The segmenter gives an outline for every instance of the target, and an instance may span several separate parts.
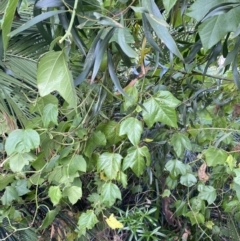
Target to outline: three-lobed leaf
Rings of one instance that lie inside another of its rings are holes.
[[[169,160],[166,164],[165,166],[166,170],[170,172],[170,173],[173,177],[177,177],[179,175],[186,175],[187,171],[187,166],[185,164],[178,160]]]
[[[98,171],[104,171],[105,174],[107,178],[112,179],[116,179],[119,172],[120,172],[122,156],[120,154],[114,153],[110,153],[106,152],[102,154],[101,154],[98,159],[97,166]]]
[[[121,192],[118,186],[115,184],[111,182],[106,182],[108,183],[103,184],[101,192],[102,200],[102,201],[105,205],[109,207],[113,206],[113,205],[116,201],[116,199],[122,199]]]
[[[200,191],[198,197],[203,200],[206,200],[207,201],[209,205],[213,203],[216,199],[217,195],[215,188],[211,186],[203,186]]]
[[[104,134],[100,131],[94,131],[88,140],[86,144],[86,147],[84,153],[87,157],[90,157],[91,156],[93,151],[99,146],[103,146],[106,145],[106,138]]]
[[[8,155],[10,155],[14,153],[14,152],[19,153],[31,152],[29,151],[36,148],[40,145],[40,139],[39,135],[35,130],[29,129],[24,129],[26,130],[21,129],[17,129],[10,133],[6,141],[6,143],[5,148]]]
[[[150,154],[148,148],[145,146],[141,147],[135,146],[130,148],[129,148],[127,152],[127,156],[124,158],[123,165],[123,170],[125,170],[130,167],[133,171],[138,177],[143,174],[144,171],[146,167],[150,165]]]
[[[190,150],[192,149],[191,143],[189,139],[185,134],[181,133],[175,133],[171,138],[171,144],[178,157],[181,157],[184,153],[185,149]]]
[[[19,198],[17,197],[19,197],[17,192],[15,188],[10,186],[9,186],[7,187],[6,187],[4,192],[1,198],[2,204],[5,205],[10,205],[14,199],[15,200]]]
[[[129,117],[121,122],[120,127],[119,135],[124,135],[125,133],[128,137],[128,138],[133,145],[138,145],[140,141],[141,136],[143,129],[142,123],[136,118],[132,117]]]
[[[28,186],[28,181],[25,179],[20,179],[15,181],[10,185],[13,187],[14,187],[18,194],[18,196],[22,196],[28,193],[29,192],[31,191],[29,190],[27,184]]]
[[[186,174],[181,176],[180,179],[180,183],[185,186],[190,187],[196,184],[197,182],[197,178],[191,173],[186,173]]]
[[[108,143],[112,145],[112,144],[116,144],[121,141],[121,139],[124,137],[120,137],[119,134],[120,124],[118,122],[114,121],[109,121],[105,123],[100,123],[98,127],[97,126],[97,130],[101,131],[105,136],[107,140]]]
[[[148,127],[152,127],[154,123],[158,122],[158,121],[170,126],[175,127],[177,127],[177,115],[175,109],[180,103],[180,101],[173,96],[169,91],[160,91],[153,96],[151,97],[143,103],[143,105],[145,109],[143,109],[143,118]]]
[[[227,160],[228,156],[227,152],[221,149],[216,148],[212,147],[209,147],[204,153],[205,159],[208,166],[213,166],[221,165],[225,164],[226,160]]]
[[[71,204],[75,204],[82,196],[82,189],[81,187],[73,186],[69,186],[71,187],[66,187],[63,191],[63,196],[68,197],[69,200]]]
[[[93,210],[87,210],[86,212],[81,214],[78,221],[78,229],[80,230],[80,234],[83,235],[85,235],[86,231],[86,229],[92,229],[95,225],[96,224],[98,223],[98,220]]]
[[[36,158],[32,155],[28,153],[17,153],[14,155],[9,157],[9,163],[10,169],[14,172],[21,172],[24,167],[25,166],[29,164],[29,162],[36,160],[34,159]]]

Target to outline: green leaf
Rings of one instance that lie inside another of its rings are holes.
[[[122,156],[120,154],[112,153],[108,153],[106,152],[102,154],[99,157],[97,164],[97,168],[99,172],[103,170],[107,178],[112,179],[116,179],[119,171],[120,171],[121,165]]]
[[[165,166],[166,170],[170,172],[170,173],[173,177],[177,177],[179,175],[186,175],[187,171],[187,168],[185,164],[178,160],[169,160],[166,164]]]
[[[12,201],[18,199],[18,194],[15,188],[13,187],[8,187],[10,186],[6,187],[4,193],[1,198],[2,204],[5,205],[10,205]]]
[[[86,172],[87,166],[87,164],[85,160],[82,155],[79,155],[75,154],[68,157],[64,158],[59,162],[61,163],[66,167],[67,173],[70,176],[75,174],[79,171],[84,172]]]
[[[71,204],[75,204],[80,198],[81,200],[82,194],[82,188],[80,187],[75,186],[72,186],[64,188],[63,192],[63,196],[68,197],[69,200]]]
[[[136,118],[130,117],[121,122],[120,127],[119,135],[124,135],[125,133],[128,137],[131,143],[136,146],[137,145],[139,144],[142,132],[143,132],[143,128],[142,123]]]
[[[130,86],[126,88],[125,91],[128,96],[123,96],[124,100],[123,105],[124,110],[127,111],[130,107],[135,106],[137,105],[138,99],[138,91],[136,87],[134,86]]]
[[[240,196],[240,185],[235,182],[235,179],[234,182],[232,186],[232,189],[236,191],[236,195],[238,199],[238,204],[239,206]],[[232,212],[232,209],[231,210]]]
[[[119,30],[118,28],[118,43],[125,54],[131,58],[135,58],[139,56],[138,55],[127,43],[125,38],[124,29],[120,28]]]
[[[186,202],[184,201],[178,200],[174,203],[174,207],[176,208],[175,214],[176,213],[177,216],[185,215],[186,214],[188,209],[187,207],[188,207]]]
[[[121,171],[118,173],[117,180],[119,181],[119,183],[120,181],[123,186],[123,188],[126,188],[127,186],[128,176],[124,173]]]
[[[8,44],[9,39],[8,35],[10,32],[12,25],[13,20],[15,15],[15,12],[17,8],[18,2],[18,0],[10,0],[12,1],[8,1],[8,4],[5,10],[5,12],[2,19],[2,23],[1,27],[2,31],[2,36],[4,51],[6,51]]]
[[[42,184],[45,180],[42,178],[41,177],[41,172],[40,174],[39,172],[34,174],[29,178],[29,182],[32,184],[37,186]]]
[[[18,153],[14,155],[9,157],[10,169],[14,172],[21,172],[24,167],[25,166],[30,164],[28,163],[35,160],[35,157],[32,155],[28,153]]]
[[[56,216],[59,212],[60,208],[59,207],[54,210],[51,210],[46,213],[46,216],[43,221],[41,227],[40,225],[40,230],[44,230],[45,229],[50,225],[52,224]]]
[[[71,173],[69,171],[69,167],[67,166],[63,166],[62,171],[62,175],[60,179],[58,181],[59,183],[64,185],[68,185],[72,184],[75,178],[79,177],[79,173],[75,171]]]
[[[48,197],[49,195],[51,202],[54,204],[52,205],[57,205],[60,201],[62,197],[62,193],[59,186],[50,186],[48,193]]]
[[[6,141],[6,143],[5,148],[8,155],[10,155],[15,152],[20,153],[30,152],[30,150],[37,148],[40,144],[40,139],[39,135],[35,130],[29,129],[24,130],[20,129],[17,129],[10,133]]]
[[[16,181],[11,184],[12,187],[14,187],[18,194],[18,196],[22,196],[28,193],[29,192],[31,191],[27,188],[28,182],[26,179],[20,179]]]
[[[205,207],[205,201],[204,201],[198,197],[195,197],[191,198],[190,202],[192,211],[196,212],[200,212],[201,210],[204,211]]]
[[[88,157],[90,157],[91,156],[93,151],[99,146],[105,146],[106,144],[106,139],[104,134],[100,131],[97,131],[93,132],[89,139],[88,139],[85,150],[84,154]]]
[[[224,210],[226,212],[232,212],[234,209],[235,208],[239,205],[239,200],[235,198],[236,199],[234,199],[223,204]],[[238,188],[240,191],[239,187]]]
[[[198,197],[203,200],[206,200],[207,201],[209,205],[213,203],[216,199],[217,196],[215,188],[211,186],[203,186],[200,191]]]
[[[231,170],[235,169],[233,168],[236,167],[237,163],[236,159],[231,155],[228,155],[226,162],[227,164],[230,169]]]
[[[164,20],[157,17],[152,14],[143,13],[145,14],[148,21],[158,37],[161,39],[170,51],[182,60],[183,60],[183,58],[174,40],[166,27],[168,25]]]
[[[210,0],[212,1],[206,0],[197,0],[192,4],[188,10],[188,11],[187,15],[199,21],[214,7],[224,2],[227,2],[224,0]],[[201,10],[201,11],[198,10],[202,9]]]
[[[207,165],[210,166],[224,165],[228,157],[228,155],[224,150],[215,148],[213,147],[209,147],[205,152],[204,150],[204,154]]]
[[[50,95],[47,95],[43,97],[38,97],[37,102],[34,102],[34,103],[30,108],[32,112],[38,111],[36,112],[42,113],[42,111],[46,105],[51,104],[58,106],[58,100],[54,95],[48,94]]]
[[[163,4],[165,9],[169,14],[169,12],[175,4],[176,4],[177,0],[163,0]]]
[[[96,225],[94,224],[98,223],[98,220],[93,210],[87,210],[87,212],[81,214],[80,218],[79,216],[78,225],[78,229],[80,230],[79,235],[85,235],[86,231],[86,229],[91,229]]]
[[[122,199],[121,194],[121,192],[118,186],[115,184],[111,182],[110,182],[103,184],[101,192],[102,199],[102,203],[103,202],[109,207],[113,206],[116,201],[116,199]]]
[[[78,171],[85,172],[86,172],[87,168],[87,164],[85,160],[82,155],[74,155],[69,164],[69,173],[72,174],[73,174]]]
[[[181,176],[180,181],[181,184],[185,186],[190,187],[196,184],[197,183],[197,179],[196,178],[193,174],[189,173],[185,173],[187,174]]]
[[[130,29],[126,28],[123,28],[124,34],[125,39],[126,43],[130,44],[134,44],[135,42],[135,41],[131,33]],[[116,28],[112,37],[110,41],[110,42],[114,41],[118,43],[118,34],[119,28]]]
[[[51,121],[54,124],[58,125],[58,109],[56,105],[49,103],[51,104],[48,104],[44,107],[43,112],[42,121],[43,119],[43,126],[47,128],[49,125]]]
[[[200,213],[191,211],[187,213],[186,216],[187,217],[189,217],[191,224],[191,225],[198,224],[204,224],[205,220],[205,217]]]
[[[191,143],[189,139],[185,134],[181,133],[175,133],[171,138],[171,142],[170,142],[173,147],[175,152],[176,152],[177,156],[180,157],[184,154],[185,149],[190,150],[192,149]]]
[[[162,194],[163,199],[165,197],[170,197],[171,193],[172,192],[168,189],[165,189],[163,193]]]
[[[240,171],[237,167],[237,169],[234,169],[234,174],[235,172],[236,178],[235,176],[233,180],[235,181],[233,182],[237,184],[240,185]]]
[[[11,174],[0,174],[0,191],[2,191],[8,184],[13,182],[15,175]]]
[[[62,51],[55,52],[51,51],[53,52],[49,52],[40,58],[38,65],[37,74],[37,82],[39,91],[41,96],[45,96],[49,94],[54,91],[58,91],[61,96],[63,97],[70,107],[76,108],[77,104],[77,99],[75,87],[74,87],[72,75],[69,69],[65,53]]]
[[[53,182],[57,182],[59,183],[64,174],[63,173],[63,167],[61,166],[57,166],[59,167],[55,167],[51,173],[50,173],[48,177],[48,181],[49,183]]]
[[[61,13],[65,13],[67,11],[65,10],[56,10],[52,11],[48,11],[44,13],[42,13],[39,15],[33,18],[26,23],[21,26],[18,28],[9,33],[9,36],[12,37],[19,33],[20,33],[25,30],[38,23],[44,20],[53,16]]]
[[[122,140],[122,136],[121,138],[119,135],[120,124],[118,122],[114,121],[109,121],[105,123],[100,123],[100,124],[97,128],[97,130],[99,130],[104,133],[105,136],[107,140],[110,145],[116,144]]]
[[[106,26],[110,26],[118,28],[123,28],[123,26],[119,23],[111,18],[108,17],[99,13],[95,12],[92,14],[98,19],[98,23],[103,25]]]
[[[128,153],[123,162],[123,171],[130,167],[133,171],[138,177],[144,173],[145,167],[150,165],[150,154],[148,148],[145,146],[141,147],[135,146],[137,147],[132,147],[128,149],[127,153]]]
[[[236,7],[224,14],[219,15],[215,16],[212,17],[203,22],[199,27],[199,33],[204,49],[207,50],[209,49],[216,44],[229,32],[234,32],[237,28],[240,22],[239,19],[240,11],[240,7]]]
[[[154,123],[158,122],[158,121],[162,122],[167,125],[174,127],[177,127],[177,117],[176,112],[174,108],[178,106],[181,102],[175,98],[170,92],[166,91],[160,91],[153,96],[151,97],[142,104],[145,108],[143,111],[143,118],[146,123],[148,127],[152,127]]]
[[[108,69],[110,77],[116,88],[123,96],[127,96],[124,90],[122,89],[119,78],[118,77],[116,74],[113,61],[112,55],[109,49],[107,53],[108,57]]]
[[[170,190],[175,189],[178,184],[178,179],[177,181],[175,177],[174,179],[170,176],[169,175],[166,179],[166,184]]]

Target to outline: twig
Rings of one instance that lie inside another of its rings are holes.
[[[135,79],[131,80],[131,81],[127,86],[123,88],[125,90],[129,87],[134,86],[139,79],[145,76],[148,71],[149,71],[150,67],[150,65],[149,65],[146,67],[145,68],[143,63],[142,62],[141,68],[141,72]],[[120,92],[116,92],[115,95],[119,95],[121,94]]]
[[[181,70],[176,70],[176,71],[181,73],[184,74],[188,74],[199,75],[203,76],[202,75],[212,78],[223,80],[229,81],[233,82],[233,79],[229,79],[224,77],[207,74],[205,74],[195,71],[193,71],[189,73],[185,71]]]
[[[136,0],[133,0],[130,4],[130,5],[120,12],[114,15],[113,14],[113,18],[120,15],[124,13],[132,6],[135,1]]]
[[[77,6],[78,4],[78,0],[75,0],[74,5],[74,9],[73,7],[72,13],[71,20],[68,28],[65,34],[59,41],[60,44],[69,36],[71,35],[72,25],[73,27],[74,20],[76,13]]]

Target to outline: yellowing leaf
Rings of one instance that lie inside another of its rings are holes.
[[[100,172],[100,179],[104,181],[108,181],[108,179],[105,175],[104,172]]]
[[[226,160],[226,162],[228,165],[231,171],[232,170],[233,170],[234,167],[236,167],[236,161],[233,157],[232,155],[229,155]]]
[[[123,224],[117,220],[114,216],[114,214],[111,214],[109,218],[106,219],[106,221],[108,225],[111,229],[123,228]]]
[[[144,141],[147,142],[152,142],[153,140],[154,139],[145,138]]]
[[[205,225],[208,229],[212,229],[212,228],[214,225],[215,224],[211,221],[207,221],[205,224]]]

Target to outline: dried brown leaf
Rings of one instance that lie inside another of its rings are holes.
[[[204,183],[209,180],[209,176],[206,172],[207,165],[205,161],[200,167],[198,171],[198,176],[199,180],[204,182]]]

